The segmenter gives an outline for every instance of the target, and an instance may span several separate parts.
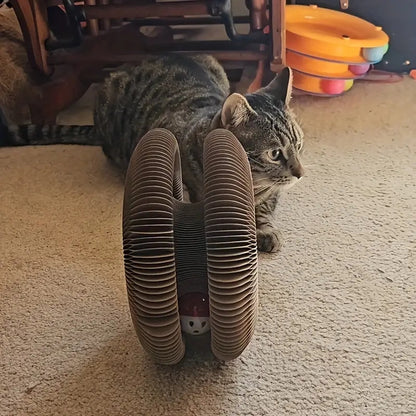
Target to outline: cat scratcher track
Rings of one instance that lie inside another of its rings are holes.
[[[209,297],[211,333],[211,349],[216,357],[223,360],[230,360],[240,355],[249,343],[253,333],[257,316],[257,252],[253,189],[250,169],[244,149],[232,133],[218,129],[208,134],[204,144],[204,200],[196,205],[182,202],[182,187],[179,149],[174,135],[165,129],[155,129],[146,134],[140,141],[133,153],[127,174],[123,213],[123,236],[126,280],[131,315],[139,340],[146,351],[158,362],[164,364],[175,364],[181,360],[185,352],[185,346],[182,338],[178,308],[178,296],[195,291],[208,291]]]

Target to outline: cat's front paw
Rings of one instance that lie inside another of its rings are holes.
[[[266,228],[257,229],[257,242],[258,250],[264,252],[276,252],[280,250],[282,246],[283,241],[282,234],[278,229],[268,227]]]

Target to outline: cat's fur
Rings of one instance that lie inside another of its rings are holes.
[[[0,11],[0,105],[9,120],[15,123],[23,123],[30,120],[30,115],[28,103],[33,99],[35,92],[34,88],[35,80],[34,72],[30,67],[19,23],[13,10],[3,6]]]
[[[182,159],[183,179],[188,189],[192,201],[201,200],[203,186],[202,157],[203,141],[209,131],[218,127],[229,129],[239,139],[247,153],[253,176],[256,210],[258,245],[260,250],[268,252],[277,251],[281,245],[280,234],[274,224],[274,213],[280,192],[297,182],[304,175],[299,154],[303,140],[303,134],[288,106],[291,92],[291,71],[287,67],[266,87],[255,93],[244,96],[236,93],[229,95],[229,85],[225,72],[215,59],[209,56],[188,57],[175,55],[148,59],[137,67],[125,67],[111,74],[98,94],[94,115],[95,127],[72,127],[52,126],[48,127],[22,126],[17,129],[10,128],[7,138],[3,139],[3,144],[34,144],[65,143],[101,144],[106,155],[125,172],[138,139],[152,128],[161,127],[171,130],[178,140]]]

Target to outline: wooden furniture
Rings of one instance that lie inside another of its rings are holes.
[[[11,0],[22,30],[30,63],[42,77],[39,93],[30,105],[33,123],[54,123],[58,113],[80,98],[91,83],[102,78],[106,69],[125,63],[139,63],[145,55],[170,51],[185,53],[206,53],[214,55],[228,68],[243,67],[245,61],[258,61],[258,74],[255,85],[259,84],[263,69],[268,62],[272,71],[278,71],[284,63],[285,40],[284,33],[284,12],[285,2],[281,0],[269,0],[269,7],[266,0],[246,0],[249,16],[232,17],[230,0],[196,0],[157,2],[153,0],[88,0],[82,1],[62,0]],[[204,40],[200,41],[176,40],[174,26],[207,25],[223,24],[230,40]],[[241,35],[236,30],[233,23],[249,23],[250,33]],[[145,36],[139,28],[156,27],[158,36],[154,37]]]

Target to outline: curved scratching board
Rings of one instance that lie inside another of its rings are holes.
[[[185,352],[185,346],[182,338],[178,304],[178,298],[184,294],[197,291],[209,294],[211,337],[211,349],[216,357],[223,360],[233,359],[242,353],[252,337],[257,316],[257,252],[253,189],[250,169],[244,150],[236,138],[227,130],[215,130],[206,137],[204,147],[204,201],[194,204],[183,202],[179,149],[174,135],[165,129],[156,129],[149,132],[141,139],[133,152],[126,179],[123,215],[123,238],[127,289],[132,319],[140,342],[156,361],[163,364],[175,364],[181,360]]]

